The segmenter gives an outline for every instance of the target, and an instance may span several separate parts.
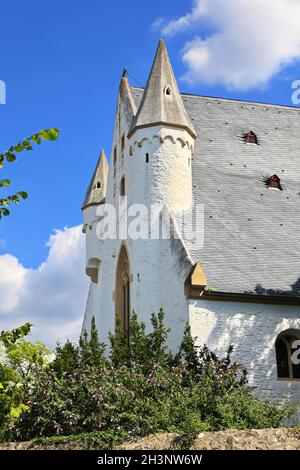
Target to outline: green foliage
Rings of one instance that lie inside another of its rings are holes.
[[[8,348],[12,346],[19,340],[23,338],[28,335],[31,331],[31,327],[34,326],[30,323],[27,323],[23,325],[22,326],[15,329],[6,331],[2,331],[0,335],[0,341],[2,341],[5,347]]]
[[[30,343],[23,338],[30,333],[32,325],[29,322],[24,325],[10,331],[2,331],[0,335],[0,344],[3,350],[0,360],[0,438],[3,438],[6,433],[8,428],[18,416],[29,407],[23,403],[24,394],[25,390],[33,376],[33,371],[45,367],[47,363],[47,358],[51,352],[42,342]]]
[[[158,315],[152,314],[151,319],[151,323],[153,328],[152,332],[147,333],[145,323],[138,321],[136,313],[132,313],[130,321],[130,342],[128,332],[122,332],[118,327],[115,335],[110,334],[110,341],[111,345],[110,356],[111,362],[114,367],[119,367],[124,365],[130,369],[134,369],[141,366],[143,373],[150,372],[154,364],[159,364],[166,367],[173,359],[171,354],[166,347],[166,342],[169,331],[164,326],[164,314],[161,309]]]
[[[174,355],[169,352],[166,345],[168,331],[164,327],[164,316],[162,311],[152,317],[152,331],[147,332],[144,324],[139,321],[134,313],[131,318],[130,335],[119,332],[111,336],[111,348],[109,358],[105,355],[105,346],[99,342],[93,318],[90,337],[85,332],[76,346],[68,342],[64,346],[58,345],[55,359],[48,368],[38,367],[33,370],[33,379],[29,382],[24,403],[28,408],[18,418],[11,430],[16,439],[24,440],[41,437],[68,436],[90,433],[113,436],[116,442],[125,437],[137,437],[160,432],[174,432],[183,435],[178,446],[187,448],[199,432],[234,428],[238,429],[251,428],[278,427],[294,410],[289,407],[283,408],[265,401],[260,401],[253,396],[252,389],[248,386],[246,372],[243,367],[231,361],[232,347],[224,358],[219,358],[206,348],[197,348],[187,326],[178,355]],[[113,445],[112,439],[102,443],[109,448]]]
[[[42,130],[20,142],[16,146],[11,146],[8,150],[3,153],[0,153],[0,169],[3,168],[5,163],[11,163],[17,161],[17,154],[24,151],[29,151],[33,150],[33,144],[40,145],[43,140],[48,140],[53,141],[58,139],[59,135],[59,130],[55,128],[48,129]],[[11,213],[8,208],[11,203],[17,204],[22,200],[29,198],[27,192],[23,191],[19,191],[16,193],[0,199],[0,221],[3,216],[7,216]],[[11,181],[8,179],[0,180],[0,188],[8,187],[11,185]]]
[[[17,343],[7,348],[7,359],[11,368],[21,377],[24,384],[26,384],[32,374],[34,369],[40,368],[45,366],[48,362],[48,358],[51,354],[51,350],[42,343],[38,341],[34,343],[20,339]]]
[[[35,438],[32,443],[32,447],[35,448],[36,446],[43,445],[56,447],[68,449],[74,449],[74,446],[82,448],[86,450],[88,449],[90,450],[95,449],[99,450],[104,449],[110,449],[121,443],[128,437],[126,432],[121,432],[121,431],[117,434],[107,431],[98,431],[94,432],[88,433],[83,433],[75,435],[65,436],[58,436],[42,438]]]

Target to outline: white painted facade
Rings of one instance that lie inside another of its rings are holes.
[[[97,206],[91,206],[83,210],[84,227],[86,225],[86,267],[93,267],[98,259],[99,267],[98,283],[91,283],[83,327],[89,329],[91,318],[95,317],[101,340],[108,343],[108,334],[115,329],[115,302],[114,298],[117,261],[122,243],[126,244],[129,257],[131,278],[130,289],[130,306],[149,327],[151,314],[164,308],[166,325],[172,329],[169,340],[170,347],[175,350],[180,343],[185,325],[188,321],[188,302],[184,290],[184,284],[187,276],[192,267],[192,263],[181,241],[154,239],[99,240],[97,233],[97,224],[99,220],[97,213]],[[125,138],[125,146],[122,153],[121,145],[122,135],[127,136],[132,117],[128,109],[128,99],[122,100],[122,92],[119,93],[106,197],[106,203],[124,210],[125,206],[129,208],[134,204],[141,204],[149,209],[149,215],[153,205],[165,204],[172,210],[188,210],[192,204],[192,177],[191,162],[193,151],[194,140],[186,130],[172,127],[158,126],[139,130],[129,139]],[[120,197],[120,181],[125,177],[126,199],[124,203]],[[119,221],[117,217],[117,234],[119,231]],[[115,163],[115,149],[118,158]],[[149,162],[145,162],[148,153]],[[184,189],[178,192],[178,186]]]
[[[101,341],[109,343],[109,333],[115,331],[115,296],[117,263],[121,247],[124,242],[128,251],[130,275],[130,306],[146,324],[150,328],[151,313],[164,309],[166,326],[171,329],[168,346],[176,351],[180,343],[185,325],[189,322],[199,345],[208,345],[217,355],[223,355],[229,346],[234,345],[234,358],[245,365],[249,371],[250,384],[258,387],[258,394],[277,400],[300,400],[300,382],[277,380],[275,341],[280,332],[292,328],[300,330],[299,308],[295,306],[222,301],[190,300],[186,297],[185,284],[194,264],[181,238],[166,240],[121,238],[100,240],[96,232],[102,205],[91,205],[83,209],[83,219],[86,236],[86,268],[98,268],[98,283],[91,282],[83,326],[89,331],[92,317],[95,318]],[[191,161],[193,157],[195,139],[187,129],[165,124],[157,124],[138,129],[128,138],[128,133],[137,110],[126,79],[122,79],[118,99],[105,202],[117,208],[141,204],[147,207],[150,213],[153,204],[164,204],[172,211],[190,209],[193,201]],[[120,198],[120,181],[125,177],[125,190],[127,201]],[[120,227],[117,219],[117,234]]]
[[[189,302],[189,320],[193,336],[197,337],[197,345],[206,345],[218,355],[223,357],[231,344],[234,348],[233,358],[247,368],[250,386],[257,387],[257,392],[260,396],[277,401],[291,401],[300,402],[300,381],[291,381],[278,379],[277,374],[275,343],[277,336],[285,330],[294,329],[300,330],[299,307],[294,306],[252,303],[202,300]]]

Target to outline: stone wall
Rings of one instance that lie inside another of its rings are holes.
[[[277,373],[275,342],[278,334],[287,329],[300,329],[300,322],[299,307],[295,306],[217,301],[204,301],[190,301],[190,322],[193,336],[197,337],[198,345],[206,345],[218,355],[223,355],[231,344],[234,348],[233,357],[239,362],[245,365],[249,372],[250,384],[256,387],[259,396],[279,401],[285,400],[300,403],[300,381],[294,381],[278,380]]]

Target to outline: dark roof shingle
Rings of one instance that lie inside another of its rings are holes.
[[[300,108],[296,108],[190,95],[182,95],[185,106],[197,133],[193,163],[193,191],[194,199],[197,204],[204,204],[205,216],[205,237],[203,249],[195,249],[187,239],[186,244],[194,261],[200,262],[206,275],[209,286],[221,292],[236,293],[254,293],[266,295],[284,295],[300,297],[300,238],[299,234],[300,222]],[[275,174],[280,177],[283,191],[269,190],[263,180]],[[254,131],[257,136],[259,145],[245,143],[243,136],[250,131]],[[141,98],[142,89],[134,88],[133,93],[138,102]]]

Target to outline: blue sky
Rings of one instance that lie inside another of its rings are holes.
[[[103,146],[108,154],[110,149],[117,90],[123,64],[127,66],[132,75],[145,84],[160,32],[153,32],[151,25],[158,17],[175,18],[184,14],[188,8],[185,2],[171,0],[144,2],[130,0],[126,2],[116,1],[109,2],[70,0],[39,2],[35,0],[24,2],[13,0],[1,5],[2,22],[0,33],[1,52],[0,65],[0,79],[7,83],[7,104],[0,106],[0,148],[4,149],[21,138],[39,129],[54,126],[61,130],[61,137],[57,144],[46,143],[31,154],[22,155],[16,165],[11,165],[7,174],[12,177],[16,189],[27,189],[30,194],[30,199],[14,210],[10,218],[1,222],[0,238],[5,240],[5,246],[0,247],[0,252],[12,251],[27,267],[36,267],[44,258],[47,251],[45,244],[53,228],[76,225],[81,221],[80,205],[99,152]],[[243,91],[225,89],[221,84],[217,86],[179,82],[180,88],[187,92],[287,104],[291,104],[291,79],[297,79],[298,63],[271,80],[270,84],[264,89],[259,88]],[[181,77],[186,71],[179,52],[185,42],[182,36],[165,38],[177,77]]]
[[[208,0],[187,1],[171,0],[144,2],[134,0],[105,2],[96,0],[25,1],[11,0],[1,4],[0,54],[0,79],[5,81],[7,89],[7,104],[0,106],[0,149],[4,150],[12,144],[41,128],[58,127],[62,133],[57,143],[44,143],[34,151],[21,155],[16,163],[2,170],[1,177],[11,177],[15,190],[27,190],[31,197],[18,207],[14,207],[10,217],[0,222],[0,256],[9,253],[25,268],[39,268],[48,255],[49,248],[46,244],[53,230],[76,226],[81,223],[81,204],[101,147],[109,154],[110,150],[117,91],[123,65],[140,83],[145,84],[159,38],[164,35],[180,89],[186,92],[291,105],[291,83],[296,79],[300,79],[299,66],[300,49],[298,0],[280,0],[270,16],[271,0],[245,0],[245,18],[249,17],[248,7],[257,19],[257,32],[249,31],[245,35],[248,42],[243,46],[244,36],[237,28],[237,22],[241,17],[240,2],[229,0],[226,4],[226,15],[222,11],[224,0],[211,0],[210,6],[215,4],[215,15],[206,8],[205,13],[198,11]],[[244,76],[237,76],[231,83],[227,63],[233,72],[244,69]],[[259,7],[262,20],[256,15]],[[241,43],[236,51],[236,41]],[[291,4],[296,10],[289,11]]]

